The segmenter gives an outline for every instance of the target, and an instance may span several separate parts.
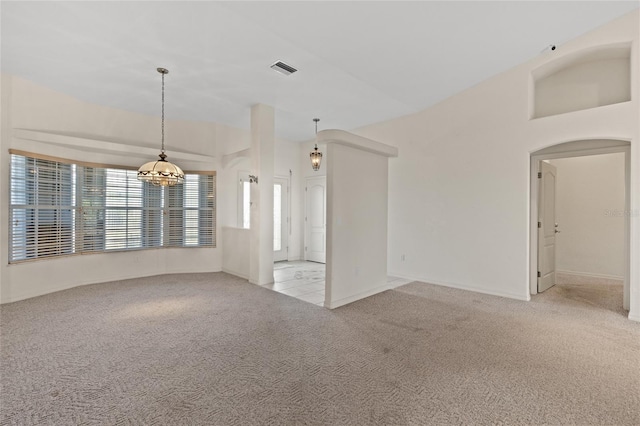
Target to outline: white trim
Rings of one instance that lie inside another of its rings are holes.
[[[409,280],[445,287],[452,288],[484,294],[501,297],[523,301],[530,301],[530,296],[528,293],[524,295],[507,292],[495,291],[469,285],[456,283],[444,282],[427,278],[412,276],[391,272],[387,273],[392,276]]]
[[[328,144],[330,143],[347,146],[353,148],[387,157],[398,157],[398,148],[388,145],[360,136],[341,130],[329,129],[318,132],[316,140],[318,144]]]
[[[1,304],[11,303],[36,297],[47,295],[58,292],[91,285],[98,285],[121,281],[136,279],[143,279],[160,276],[179,274],[208,273],[224,272],[219,268],[212,270],[207,269],[195,270],[191,269],[185,270],[173,270],[157,274],[149,275],[129,274],[121,276],[104,277],[81,284],[65,284],[39,289],[42,291],[27,292],[10,295],[6,300],[2,299]]]
[[[640,322],[640,315],[631,314],[631,312],[628,316],[628,319],[633,321]]]
[[[157,147],[149,147],[137,145],[135,142],[124,143],[94,138],[83,137],[37,130],[17,128],[13,130],[13,138],[28,140],[50,144],[70,147],[84,151],[94,152],[95,151],[114,153],[142,158],[153,157],[157,156],[158,151]],[[211,163],[215,162],[215,157],[211,156],[193,153],[177,150],[172,148],[169,152],[172,159]]]
[[[220,271],[240,278],[242,278],[248,280],[249,280],[249,278],[248,274],[245,274],[241,272],[235,271],[231,269],[223,267]]]
[[[10,295],[6,300],[2,300],[2,304],[15,302],[41,296],[90,285],[96,285],[119,281],[134,279],[147,278],[166,274],[162,274],[150,275],[146,276],[144,275],[128,274],[124,276],[113,277],[111,278],[105,277],[80,284],[63,284],[39,289],[39,291],[32,291]]]
[[[387,283],[388,285],[390,290],[392,290],[401,287],[417,280],[407,279],[393,275],[391,275],[386,278],[389,279],[390,277],[394,278],[398,278],[398,280],[393,279],[395,280],[389,281]],[[396,281],[401,281],[397,284]]]
[[[556,274],[571,275],[571,276],[582,277],[602,279],[615,280],[620,281],[624,281],[624,276],[618,276],[602,274],[573,271],[556,270]]]
[[[345,305],[371,296],[392,289],[387,283],[385,285],[360,293],[337,300],[332,303],[325,298],[324,307],[330,309],[334,309]]]

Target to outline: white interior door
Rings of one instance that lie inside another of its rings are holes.
[[[542,292],[555,285],[556,243],[556,235],[559,231],[556,221],[556,184],[557,178],[556,167],[546,162],[540,161],[539,184],[538,239],[538,292]]]
[[[288,180],[284,178],[274,178],[274,262],[288,260],[288,244],[289,226],[288,201],[289,189]]]
[[[305,260],[325,263],[326,255],[326,176],[307,178],[305,190],[305,245],[304,256]]]

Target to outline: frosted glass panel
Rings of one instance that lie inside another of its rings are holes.
[[[243,228],[248,229],[250,228],[250,183],[247,181],[243,181]]]
[[[282,185],[276,183],[274,186],[274,251],[280,251],[282,246]]]

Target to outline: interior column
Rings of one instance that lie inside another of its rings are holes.
[[[274,282],[273,273],[273,207],[274,188],[273,190],[275,133],[274,126],[274,111],[272,107],[260,103],[251,107],[251,174],[258,179],[250,184],[251,205],[250,210],[250,261],[249,282],[259,285],[268,284]]]

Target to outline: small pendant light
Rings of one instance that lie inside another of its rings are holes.
[[[314,150],[310,153],[311,164],[314,171],[318,171],[320,168],[320,166],[322,158],[322,154],[319,150],[318,152],[317,139],[317,132],[318,132],[317,128],[318,122],[321,120],[318,118],[314,118],[313,120],[315,123],[316,142]]]
[[[146,163],[139,168],[137,178],[142,181],[151,183],[157,186],[173,186],[183,182],[184,178],[184,173],[181,168],[166,160],[167,156],[165,153],[164,138],[164,77],[169,71],[164,68],[157,68],[157,70],[162,76],[162,107],[161,130],[161,152],[159,155],[160,159]]]

